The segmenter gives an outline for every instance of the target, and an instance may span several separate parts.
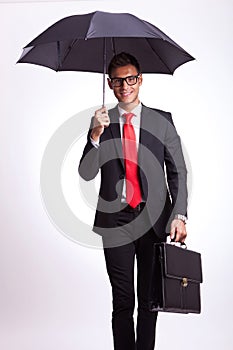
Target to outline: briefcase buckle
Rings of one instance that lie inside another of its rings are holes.
[[[184,277],[182,280],[182,283],[181,283],[184,288],[185,286],[185,289],[188,285],[188,279]]]

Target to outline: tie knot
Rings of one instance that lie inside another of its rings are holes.
[[[131,124],[132,117],[135,115],[132,113],[125,113],[124,115],[126,122],[126,124]]]

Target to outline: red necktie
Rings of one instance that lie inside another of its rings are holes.
[[[134,128],[131,122],[131,120],[134,115],[133,113],[127,113],[123,115],[126,120],[124,124],[123,131],[123,152],[125,164],[126,180],[126,200],[129,205],[134,208],[142,201],[141,192],[139,181],[138,172],[137,155],[137,151],[136,138]]]

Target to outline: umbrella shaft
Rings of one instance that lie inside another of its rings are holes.
[[[104,37],[103,53],[103,62],[104,66],[103,67],[103,103],[102,105],[104,108],[105,104],[105,83],[106,67],[106,38]]]

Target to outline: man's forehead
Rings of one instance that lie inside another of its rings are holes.
[[[125,66],[114,68],[112,71],[111,77],[126,77],[132,75],[137,75],[138,73],[136,67],[130,64]]]

